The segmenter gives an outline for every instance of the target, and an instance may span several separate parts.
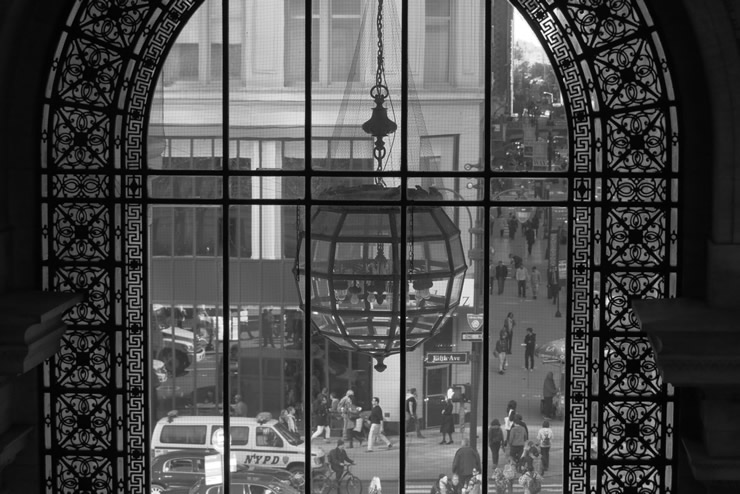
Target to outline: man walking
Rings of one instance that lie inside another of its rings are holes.
[[[499,261],[497,266],[495,268],[495,278],[497,282],[498,295],[502,295],[504,291],[504,286],[506,279],[508,275],[508,268],[504,265],[502,261]]]
[[[526,334],[524,339],[525,353],[525,368],[530,372],[534,370],[534,357],[536,341],[536,336],[533,331],[533,328],[530,327],[526,329]]]
[[[420,422],[417,415],[417,393],[416,388],[410,388],[407,394],[405,403],[407,420],[407,433],[411,431],[415,430],[418,438],[424,438],[420,431]]]
[[[457,474],[460,479],[460,484],[464,486],[473,475],[473,471],[481,471],[481,461],[477,450],[471,447],[468,438],[463,438],[462,445],[457,451],[453,459],[452,470],[453,474]]]
[[[521,298],[526,298],[526,291],[527,281],[529,274],[525,266],[521,265],[516,268],[515,275],[518,287],[518,296]]]
[[[368,437],[368,445],[367,452],[373,452],[373,448],[376,438],[376,436],[384,442],[389,450],[392,446],[392,444],[388,438],[384,435],[383,428],[383,413],[381,408],[379,405],[379,398],[373,396],[372,403],[372,407],[369,419],[371,423],[371,425]]]
[[[539,288],[541,281],[541,274],[537,267],[533,265],[530,275],[530,283],[533,299],[537,299]]]

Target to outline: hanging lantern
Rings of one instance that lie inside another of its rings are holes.
[[[330,204],[316,207],[311,217],[310,239],[300,243],[296,274],[303,309],[309,314],[313,329],[340,347],[371,355],[377,360],[376,370],[383,371],[383,358],[400,351],[403,337],[407,351],[413,350],[438,332],[459,305],[466,269],[460,232],[441,207],[417,203],[406,208],[407,239],[401,237],[401,206],[381,203],[391,195],[399,196],[400,190],[377,185],[348,188],[327,193],[321,198],[340,201],[375,200],[374,204],[362,205]],[[306,271],[305,258],[306,243],[310,246],[310,273]],[[429,197],[425,191],[408,190],[408,196],[412,201],[421,193]],[[405,323],[401,323],[401,303],[406,303]],[[310,284],[310,299],[306,300],[306,286]]]

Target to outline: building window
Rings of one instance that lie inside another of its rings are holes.
[[[425,36],[424,55],[424,79],[425,85],[446,84],[450,83],[450,69],[452,33],[452,0],[426,0]]]
[[[317,0],[312,3],[312,37],[311,50],[312,64],[311,81],[321,85],[344,84],[350,80],[357,80],[359,72],[350,73],[359,38],[362,18],[362,2],[358,0]],[[298,0],[287,0],[286,33],[285,76],[286,86],[301,85],[305,82],[305,2]]]

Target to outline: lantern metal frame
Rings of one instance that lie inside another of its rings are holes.
[[[330,203],[316,207],[311,216],[310,239],[299,241],[296,270],[301,306],[310,317],[313,330],[342,348],[372,355],[377,361],[376,370],[384,370],[383,358],[401,351],[403,337],[406,350],[411,351],[439,332],[459,305],[467,267],[461,239],[460,231],[441,207],[416,203],[405,206],[394,203],[370,202],[401,193],[399,189],[389,189],[379,185],[347,188],[341,191],[333,190],[324,196],[337,201],[361,198],[368,200],[367,204]],[[404,240],[401,225],[401,215],[405,209],[409,230]],[[426,191],[411,188],[407,193],[412,198],[423,194],[428,197]],[[405,304],[405,322],[401,324],[401,293]],[[305,255],[310,256],[310,274],[306,271]],[[310,300],[306,301],[306,290],[310,282]],[[408,253],[408,259],[402,259],[403,253]]]

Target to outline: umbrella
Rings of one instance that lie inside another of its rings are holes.
[[[557,365],[564,364],[565,360],[565,338],[557,339],[538,346],[535,350],[535,355],[541,358],[544,364],[555,364]]]

